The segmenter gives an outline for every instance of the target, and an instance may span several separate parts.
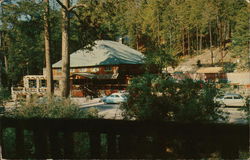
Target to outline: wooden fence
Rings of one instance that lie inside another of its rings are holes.
[[[182,158],[188,159],[193,158],[205,158],[214,157],[235,159],[236,158],[241,158],[242,154],[248,154],[249,130],[248,125],[216,124],[170,123],[160,122],[138,121],[109,120],[95,119],[18,119],[0,118],[1,133],[0,138],[1,142],[2,158],[52,158],[61,159],[70,158],[74,159],[81,158],[104,158],[108,159],[129,158]]]

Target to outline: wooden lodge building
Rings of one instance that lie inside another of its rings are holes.
[[[113,92],[117,92],[119,90],[125,90],[129,83],[131,78],[134,76],[142,74],[144,72],[142,66],[144,62],[144,55],[141,53],[125,45],[118,42],[106,40],[97,40],[91,50],[81,49],[75,52],[70,55],[70,76],[71,96],[75,96],[80,97],[89,95],[92,96],[98,96],[106,94],[107,95]],[[52,65],[54,79],[60,82],[61,74],[61,61],[60,61]]]

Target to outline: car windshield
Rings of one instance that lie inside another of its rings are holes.
[[[221,99],[225,96],[223,95],[220,95],[216,96],[216,98]]]
[[[240,95],[236,95],[235,97],[234,95],[234,99],[242,99],[244,98]]]
[[[127,95],[123,94],[120,96],[123,98],[127,98]]]

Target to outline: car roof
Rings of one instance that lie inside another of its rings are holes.
[[[226,93],[228,94],[224,94],[224,96],[242,96],[240,94],[230,93]]]
[[[125,93],[113,93],[110,95],[123,95]]]

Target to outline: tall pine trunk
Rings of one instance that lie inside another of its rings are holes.
[[[190,34],[189,27],[187,32],[188,40],[188,49],[187,54],[190,55],[190,44],[191,46],[190,41]]]
[[[183,28],[182,37],[182,43],[183,55],[185,55],[185,30]]]
[[[61,96],[64,97],[68,97],[70,92],[70,85],[69,81],[70,71],[69,51],[69,19],[68,15],[69,13],[66,9],[62,8],[62,27],[61,25],[62,33],[62,77],[60,86],[61,92]],[[69,0],[64,0],[63,3],[63,5],[67,8],[69,8]]]
[[[0,90],[2,86],[2,61],[0,61]]]
[[[214,65],[214,58],[212,46],[212,35],[211,22],[209,22],[209,35],[210,45],[211,59],[211,64]]]
[[[172,52],[172,30],[170,30],[169,44],[170,52],[171,54]]]
[[[199,51],[199,38],[198,27],[196,27],[196,53],[200,52]]]
[[[222,21],[219,21],[219,40],[220,38],[219,45],[219,49],[221,56],[221,62],[223,65],[223,51],[222,47],[223,43],[222,45],[222,40],[223,34],[222,36],[223,32],[223,28]]]
[[[232,22],[228,21],[228,32],[227,39],[231,39],[232,38],[231,35],[231,23]]]
[[[8,56],[4,55],[4,61],[5,67],[5,71],[7,74],[9,69],[8,68],[8,62],[7,57]]]
[[[44,17],[44,32],[45,46],[45,50],[46,68],[46,74],[47,94],[50,98],[53,94],[54,88],[53,83],[53,79],[52,68],[51,59],[50,42],[50,31],[49,14],[49,0],[44,0],[44,1],[46,5]]]
[[[200,40],[199,44],[201,45],[199,47],[200,51],[200,55],[202,52],[202,33],[200,29]]]
[[[160,47],[160,19],[159,8],[157,11],[157,39],[158,47]]]

